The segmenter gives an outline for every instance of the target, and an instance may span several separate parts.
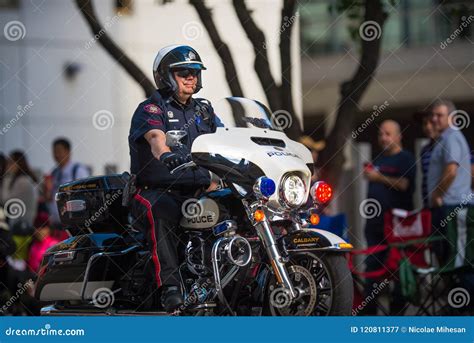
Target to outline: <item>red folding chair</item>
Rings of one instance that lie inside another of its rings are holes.
[[[363,292],[364,279],[369,279],[377,282],[394,280],[401,283],[401,287],[402,295],[409,301],[415,301],[416,297],[417,285],[415,277],[416,269],[423,269],[430,268],[431,264],[430,255],[426,253],[430,247],[429,240],[431,233],[431,214],[429,210],[422,210],[410,212],[398,209],[394,209],[387,211],[384,215],[384,242],[376,246],[371,246],[365,249],[356,250],[352,250],[349,255],[349,265],[356,284],[355,287],[356,292]],[[369,256],[383,251],[387,251],[382,267],[376,270],[366,271],[360,271],[354,264],[354,258],[357,256]],[[375,298],[369,301],[375,301],[376,307],[386,315],[390,312]],[[361,304],[360,300],[364,297],[360,294],[354,298],[360,301],[354,303],[354,310],[356,311],[361,308]]]

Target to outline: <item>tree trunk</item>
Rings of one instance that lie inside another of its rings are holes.
[[[109,36],[99,21],[95,13],[92,2],[91,0],[75,0],[76,4],[81,12],[84,18],[88,24],[94,37],[98,37],[98,41],[111,56],[115,60],[125,69],[128,73],[142,88],[146,97],[149,97],[156,89],[154,84],[132,60],[118,46]]]
[[[227,44],[223,42],[213,20],[211,10],[205,6],[205,0],[190,0],[190,4],[194,6],[202,22],[208,33],[213,45],[221,59],[225,72],[225,76],[231,92],[232,96],[239,97],[244,97],[243,93],[236,69],[234,61]]]
[[[282,119],[282,128],[289,137],[297,140],[302,134],[298,119],[295,114],[292,96],[291,57],[291,34],[297,5],[295,0],[283,0],[283,4],[280,31],[280,50],[282,81],[281,85],[277,85],[275,80],[272,76],[268,59],[266,40],[264,34],[255,23],[251,15],[251,11],[247,7],[244,0],[233,0],[234,8],[240,23],[253,47],[255,55],[254,67],[266,97],[269,106],[275,115],[274,122],[278,127],[280,123],[278,117]],[[287,123],[292,124],[287,127]]]
[[[272,111],[280,110],[281,108],[280,96],[278,87],[271,73],[266,48],[266,40],[263,32],[258,27],[252,19],[250,10],[247,7],[244,0],[233,0],[233,5],[240,23],[253,47],[255,55],[254,67],[261,84],[270,107]]]
[[[359,66],[351,79],[342,83],[340,90],[341,97],[338,108],[335,123],[326,140],[326,147],[322,152],[320,156],[320,164],[322,168],[322,178],[337,188],[342,172],[342,167],[345,161],[344,152],[344,148],[353,128],[354,122],[354,116],[357,111],[360,100],[370,83],[375,73],[379,60],[383,32],[380,32],[380,36],[372,40],[361,40],[361,46],[362,52]],[[380,0],[365,0],[365,9],[364,22],[373,21],[377,23],[382,30],[387,15],[383,10],[383,6]]]
[[[281,70],[281,77],[280,96],[282,104],[282,108],[291,114],[292,121],[285,131],[288,136],[292,139],[297,140],[301,137],[302,133],[301,127],[299,121],[296,116],[293,99],[292,88],[292,77],[291,44],[291,40],[293,24],[296,19],[296,13],[297,5],[296,0],[283,0],[283,5],[281,13],[280,32],[280,43],[279,47]]]

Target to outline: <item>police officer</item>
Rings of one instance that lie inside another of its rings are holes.
[[[133,115],[129,136],[129,142],[131,161],[131,172],[136,175],[136,181],[138,190],[131,203],[131,211],[141,227],[147,228],[146,233],[147,241],[151,251],[154,268],[154,276],[158,287],[162,287],[161,301],[166,311],[171,312],[183,304],[178,269],[177,243],[179,239],[177,224],[182,216],[181,209],[184,200],[192,198],[199,189],[210,191],[215,189],[215,184],[211,184],[210,172],[202,168],[195,170],[186,169],[178,173],[170,174],[170,170],[190,160],[189,154],[192,143],[198,135],[215,132],[217,126],[222,126],[209,101],[191,97],[202,88],[201,71],[206,69],[196,51],[189,46],[173,45],[161,49],[156,56],[153,66],[154,77],[158,90],[149,98],[140,104]],[[183,145],[179,147],[167,147],[165,133],[170,130],[184,130],[188,133],[182,140]]]

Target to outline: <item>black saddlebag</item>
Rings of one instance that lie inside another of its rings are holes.
[[[56,201],[62,225],[76,234],[77,229],[92,232],[119,232],[125,228],[128,222],[128,212],[126,207],[122,206],[122,198],[124,188],[130,176],[128,173],[119,174],[93,177],[77,180],[61,185],[56,195]]]
[[[91,300],[98,289],[112,290],[115,282],[128,270],[128,264],[133,262],[132,254],[139,249],[139,245],[132,245],[126,242],[123,237],[115,233],[95,233],[72,237],[57,244],[49,249],[43,257],[36,284],[35,297],[42,301],[75,300]]]

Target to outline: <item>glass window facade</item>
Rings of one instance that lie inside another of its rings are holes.
[[[472,41],[474,30],[474,0],[453,0],[449,1],[433,0],[399,0],[392,6],[390,0],[384,0],[385,11],[389,14],[383,29],[383,38],[382,49],[386,52],[401,46],[410,47],[437,45],[444,41],[456,32],[456,39],[460,41],[465,40]],[[359,44],[359,40],[354,40],[350,33],[351,29],[357,35],[360,19],[350,19],[351,9],[342,12],[337,10],[336,7],[340,0],[307,0],[299,2],[299,7],[301,22],[301,47],[305,53],[312,56],[319,55],[326,55],[343,52],[347,49]]]

